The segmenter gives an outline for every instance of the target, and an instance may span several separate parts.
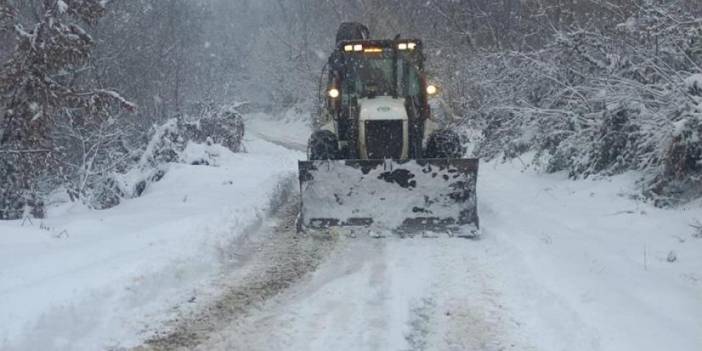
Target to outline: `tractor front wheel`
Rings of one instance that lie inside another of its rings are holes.
[[[339,154],[338,147],[338,139],[336,135],[330,131],[326,130],[321,130],[312,134],[308,144],[308,156],[309,160],[330,160],[337,159]]]
[[[427,143],[426,148],[424,153],[426,158],[441,159],[450,159],[461,158],[464,152],[459,135],[455,132],[451,130],[446,129],[437,131],[431,134]]]

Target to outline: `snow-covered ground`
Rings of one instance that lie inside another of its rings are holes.
[[[271,118],[271,116],[263,113],[254,113],[250,114],[245,117],[247,131],[251,134],[290,149],[304,151],[306,150],[307,140],[310,134],[308,125],[305,120],[306,116],[296,114],[292,111],[289,111],[279,118]]]
[[[227,252],[239,236],[257,225],[265,215],[280,184],[296,174],[296,160],[303,155],[249,136],[246,143],[248,153],[234,154],[216,145],[206,151],[219,154],[216,167],[173,164],[164,179],[148,188],[143,197],[126,201],[111,210],[93,211],[77,205],[65,205],[51,209],[46,220],[0,222],[0,350],[97,350],[116,345],[137,345],[146,333],[180,309],[196,304],[192,297],[200,297],[217,276],[228,257]]]
[[[327,259],[309,278],[272,301],[262,311],[222,329],[213,342],[200,350],[495,350],[609,350],[613,351],[702,350],[702,238],[693,238],[690,223],[702,215],[698,204],[682,210],[661,210],[630,199],[632,178],[625,176],[607,180],[573,182],[557,175],[547,176],[523,170],[520,163],[504,164],[488,163],[481,169],[479,191],[483,238],[476,241],[447,238],[382,239],[342,238]]]
[[[478,191],[483,237],[478,242],[447,238],[371,241],[342,238],[331,256],[306,280],[269,303],[265,310],[222,330],[220,340],[201,349],[256,350],[284,349],[327,350],[505,350],[702,350],[702,238],[696,238],[691,224],[702,219],[702,207],[699,202],[677,210],[661,210],[635,199],[635,175],[629,174],[608,179],[572,181],[562,175],[541,175],[516,161],[504,164],[494,162],[481,164]],[[286,143],[294,143],[295,133],[285,137]]]
[[[251,293],[262,286],[273,287],[276,293],[260,300],[250,311],[251,296],[221,301],[246,304],[223,309],[247,312],[229,319],[219,317],[202,329],[183,324],[186,334],[208,333],[191,347],[203,350],[569,350],[673,350],[702,350],[702,238],[695,238],[690,224],[702,219],[702,206],[699,202],[677,210],[659,210],[634,198],[634,174],[599,180],[570,181],[563,175],[543,175],[523,168],[520,162],[502,164],[482,163],[477,187],[483,235],[479,241],[453,238],[353,238],[336,231],[334,239],[306,242],[304,249],[285,251],[298,246],[299,237],[274,234],[277,243],[259,258],[260,273],[252,269],[253,277],[264,279],[245,290]],[[222,266],[221,261],[241,233],[259,221],[279,180],[295,170],[295,161],[304,155],[288,149],[304,149],[308,132],[301,122],[278,123],[262,115],[247,116],[248,154],[224,155],[218,168],[178,165],[145,195],[109,211],[65,210],[53,213],[43,224],[0,223],[0,338],[8,349],[95,349],[101,346],[131,346],[156,324],[173,316],[188,319],[187,306],[196,309],[204,295],[216,300],[217,292],[208,294]],[[311,271],[277,285],[258,276],[283,277],[292,263],[291,275]],[[300,255],[315,255],[314,259],[298,260]]]
[[[485,230],[484,244],[492,252],[484,257],[494,275],[495,288],[508,311],[513,330],[538,350],[702,350],[702,239],[694,237],[690,224],[702,217],[700,203],[678,210],[662,210],[629,198],[628,194],[636,194],[633,175],[594,181],[569,181],[562,175],[537,175],[513,163],[505,165],[486,164],[481,172],[479,189],[481,216]]]

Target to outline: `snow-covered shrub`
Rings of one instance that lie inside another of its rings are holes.
[[[67,160],[66,178],[62,184],[73,201],[81,201],[91,207],[98,209],[110,208],[119,204],[122,198],[140,196],[152,182],[160,180],[167,172],[169,164],[181,162],[205,165],[214,163],[212,159],[216,153],[200,152],[184,153],[189,143],[204,144],[219,144],[234,152],[241,152],[244,129],[243,120],[239,114],[226,109],[206,110],[204,114],[189,121],[184,118],[172,118],[151,131],[144,148],[126,144],[123,135],[128,128],[124,125],[115,130],[112,125],[97,129],[97,133],[87,133],[83,130],[66,127],[60,129]]]
[[[583,28],[576,25],[555,30],[552,40],[539,49],[477,54],[468,59],[462,77],[471,87],[473,97],[469,104],[478,112],[469,116],[479,119],[486,137],[478,149],[480,157],[489,158],[501,155],[507,158],[518,156],[528,151],[535,156],[532,163],[549,172],[566,171],[574,178],[595,175],[611,175],[631,170],[641,171],[646,194],[655,199],[688,199],[702,195],[700,176],[700,96],[702,92],[701,56],[702,38],[700,21],[677,1],[667,1],[660,4],[646,4],[629,8],[624,23],[611,27]],[[454,103],[462,107],[466,102],[460,99]],[[662,205],[671,201],[656,201]]]
[[[178,161],[178,155],[184,148],[186,140],[184,135],[182,126],[175,117],[167,121],[162,125],[156,128],[139,162],[139,166],[155,168],[160,165]]]
[[[483,130],[485,138],[483,142],[478,148],[478,154],[483,157],[489,159],[504,151],[505,153],[509,152],[501,142],[509,140],[516,139],[518,130],[513,123],[515,115],[513,112],[506,110],[496,110],[489,111],[487,116],[483,116],[485,123]]]
[[[557,147],[569,153],[571,158],[563,164],[558,164],[564,169],[568,169],[572,177],[587,176],[594,174],[602,174],[609,175],[618,173],[635,167],[637,155],[637,139],[639,127],[632,119],[639,111],[620,107],[613,110],[606,110],[598,113],[595,120],[597,124],[585,129],[581,129],[578,136],[570,143]],[[565,162],[559,159],[549,160],[549,170],[557,170],[557,166],[553,162]]]
[[[107,195],[107,198],[101,199],[100,204],[105,204],[100,208],[107,208],[118,204],[120,201],[112,201],[116,196],[137,197],[141,195],[149,183],[160,180],[167,170],[168,163],[179,161],[179,153],[184,149],[185,141],[178,123],[177,119],[174,118],[169,120],[162,125],[155,128],[146,147],[141,155],[135,165],[131,166],[126,172],[117,174],[108,182],[105,185],[103,194]],[[112,184],[116,184],[114,193],[109,191]]]
[[[99,200],[100,208],[106,208],[118,205],[120,197],[136,197],[141,196],[151,183],[161,180],[166,174],[170,163],[186,163],[196,165],[212,165],[216,163],[217,152],[210,152],[205,148],[191,148],[190,153],[186,152],[189,145],[202,144],[207,146],[215,144],[220,145],[233,152],[239,152],[243,151],[244,123],[242,117],[234,111],[226,109],[220,109],[188,121],[183,118],[173,118],[155,128],[145,149],[134,166],[125,172],[116,174],[99,189]]]
[[[628,169],[632,166],[635,156],[633,152],[634,148],[631,146],[635,144],[635,134],[638,128],[631,120],[630,114],[635,112],[625,109],[620,109],[613,111],[603,111],[602,124],[597,139],[591,144],[593,173],[598,173],[602,172],[615,173]]]
[[[655,196],[659,204],[665,205],[702,196],[702,120],[699,115],[688,117],[676,123],[676,127],[671,139],[670,143],[663,156],[663,171],[657,178],[651,191]]]
[[[236,111],[225,109],[205,116],[193,123],[183,123],[182,125],[185,129],[187,139],[197,143],[207,143],[209,139],[214,143],[222,145],[233,152],[241,152],[243,139],[245,129],[243,119]]]

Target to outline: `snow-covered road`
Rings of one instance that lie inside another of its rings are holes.
[[[625,197],[632,180],[625,177],[604,181],[571,181],[560,177],[521,172],[521,166],[488,164],[483,168],[479,189],[484,236],[476,241],[447,238],[380,239],[339,237],[334,249],[311,275],[271,300],[258,310],[221,329],[201,350],[583,350],[702,350],[702,321],[701,240],[692,237],[689,223],[700,214],[698,204],[678,211],[659,210]],[[667,260],[673,251],[675,262]]]
[[[447,238],[381,239],[343,237],[337,240],[335,248],[315,272],[292,288],[268,302],[265,308],[222,329],[211,342],[201,346],[201,350],[467,350],[500,350],[510,347],[512,340],[504,318],[508,316],[499,304],[499,292],[490,286],[489,267],[482,266],[480,249],[476,250],[475,242]]]
[[[430,350],[499,350],[503,349],[566,350],[700,350],[702,346],[702,240],[694,237],[690,225],[702,217],[700,202],[675,210],[661,210],[635,199],[635,174],[599,180],[571,181],[560,175],[537,174],[516,162],[506,164],[490,163],[482,165],[478,188],[483,237],[480,241],[465,241],[446,238],[430,239],[341,240],[342,244],[306,283],[291,291],[277,303],[272,303],[267,311],[249,320],[250,333],[237,327],[224,332],[233,335],[224,348],[236,348],[238,340],[248,340],[243,349],[256,349],[256,340],[265,340],[257,349]]]
[[[67,203],[50,208],[48,219],[0,222],[0,350],[92,350],[138,344],[163,322],[175,317],[183,310],[196,309],[200,301],[206,298],[234,254],[240,238],[255,230],[279,199],[281,186],[295,179],[296,159],[303,155],[252,137],[247,137],[246,145],[248,153],[234,154],[219,146],[205,147],[210,155],[218,154],[216,167],[172,164],[164,179],[151,185],[140,198],[127,200],[115,208],[102,211],[91,210],[76,204]]]
[[[517,163],[482,163],[478,184],[479,206],[483,234],[480,240],[449,238],[388,238],[351,237],[339,230],[324,238],[294,234],[295,197],[289,199],[277,216],[258,222],[260,228],[237,234],[245,223],[226,222],[237,216],[223,193],[212,184],[224,184],[227,172],[246,175],[235,166],[267,164],[278,172],[275,177],[257,171],[233,186],[242,202],[265,210],[271,200],[245,194],[269,194],[302,154],[266,142],[257,137],[249,140],[249,155],[241,155],[226,172],[190,177],[184,175],[154,189],[151,197],[176,202],[196,191],[210,190],[202,200],[183,212],[169,206],[166,215],[145,203],[136,211],[127,210],[150,198],[138,199],[113,213],[132,213],[123,222],[108,216],[94,223],[112,221],[110,234],[131,232],[128,226],[138,213],[152,222],[133,236],[156,239],[157,250],[118,256],[120,262],[139,273],[139,265],[150,261],[141,256],[177,248],[189,253],[173,264],[161,259],[162,267],[144,276],[144,281],[125,285],[131,290],[108,298],[94,292],[95,302],[57,306],[54,297],[28,308],[45,311],[43,317],[6,342],[6,349],[71,349],[134,345],[134,340],[149,339],[140,349],[259,350],[487,350],[587,351],[701,350],[702,342],[702,238],[695,238],[690,224],[702,218],[700,202],[677,210],[660,210],[629,196],[636,193],[633,174],[602,180],[570,181],[562,175],[541,175]],[[85,277],[67,268],[35,277],[36,289],[20,283],[20,273],[33,271],[3,268],[4,276],[16,276],[10,285],[3,278],[0,293],[3,321],[11,321],[13,315],[25,316],[21,294],[38,294],[54,287],[85,287],[78,279]],[[251,133],[289,148],[300,149],[305,145],[306,129],[298,123],[281,125],[258,114],[246,121]],[[23,265],[7,258],[8,267],[30,267],[30,258],[23,259],[22,244],[9,253]],[[170,231],[193,234],[175,236],[189,247],[209,248],[188,251],[157,234]],[[219,257],[231,257],[229,264],[199,264],[212,261],[212,246],[220,249]],[[47,246],[47,255],[66,255],[70,250]],[[110,271],[109,261],[99,260],[94,272]],[[220,209],[215,217],[203,217],[196,223],[189,220],[213,210]],[[220,223],[229,223],[216,236],[201,228],[218,228]],[[0,328],[0,336],[16,331],[16,325]],[[96,239],[90,249],[101,250],[105,243]],[[170,296],[153,307],[148,302]],[[124,280],[111,278],[124,290]],[[35,334],[48,340],[37,344]],[[146,331],[135,333],[135,323]],[[180,184],[192,184],[193,188],[180,188]],[[72,238],[81,232],[72,228]],[[58,288],[59,296],[70,295]],[[86,327],[97,321],[97,328]],[[219,240],[227,244],[212,245]]]
[[[689,224],[700,217],[700,203],[678,210],[661,210],[628,197],[636,192],[632,175],[605,180],[572,182],[561,175],[543,175],[524,169],[519,163],[503,164],[483,164],[479,182],[480,209],[484,237],[476,241],[448,238],[376,239],[346,236],[343,231],[334,232],[331,250],[327,245],[317,269],[253,309],[222,325],[196,348],[202,350],[437,350],[697,350],[702,348],[702,273],[702,240],[694,238]],[[252,123],[262,133],[273,128],[263,120]],[[278,141],[282,144],[297,145],[293,133]]]

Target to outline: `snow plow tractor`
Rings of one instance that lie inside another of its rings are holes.
[[[457,236],[476,237],[479,225],[476,203],[476,185],[479,160],[461,158],[464,152],[459,135],[450,129],[440,129],[431,116],[429,100],[439,89],[428,83],[424,71],[424,59],[421,40],[410,39],[372,40],[365,25],[344,22],[339,28],[336,47],[323,71],[321,89],[324,96],[317,117],[319,123],[308,142],[308,161],[299,161],[299,177],[301,193],[301,211],[298,220],[298,231],[343,227],[375,228],[405,234],[432,232],[447,233]]]

